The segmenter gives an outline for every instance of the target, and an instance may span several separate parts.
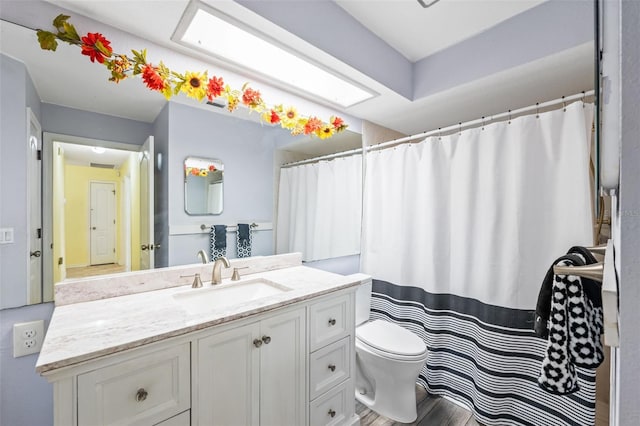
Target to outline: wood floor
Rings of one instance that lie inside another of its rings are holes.
[[[411,425],[430,426],[481,426],[481,424],[475,420],[471,412],[441,397],[430,395],[420,386],[416,386],[416,390],[418,417]],[[399,423],[379,415],[372,411],[362,404],[356,401],[356,411],[360,418],[360,424],[363,426],[379,426],[406,425],[403,423]]]
[[[425,389],[420,386],[416,386],[416,392],[418,416],[415,422],[409,424],[411,425],[430,426],[481,426],[482,424],[475,420],[471,412],[454,403],[446,399],[428,394]],[[362,404],[356,401],[356,411],[360,418],[360,424],[363,426],[390,426],[407,425],[393,421],[372,411]],[[609,406],[606,402],[596,401],[596,426],[609,426],[608,413]]]
[[[83,267],[67,268],[66,271],[66,278],[70,279],[73,278],[81,278],[99,275],[113,274],[114,273],[125,272],[125,266],[116,264],[106,264],[104,265],[99,265]]]

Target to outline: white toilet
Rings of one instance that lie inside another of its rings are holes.
[[[396,324],[381,320],[368,321],[371,301],[372,279],[362,273],[363,280],[356,293],[356,399],[369,408],[379,414],[399,422],[406,423],[412,422],[417,418],[415,384],[420,371],[426,362],[427,349],[423,340],[410,331]]]

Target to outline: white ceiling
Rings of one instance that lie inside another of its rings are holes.
[[[492,27],[501,22],[544,2],[546,0],[442,0],[425,9],[415,0],[379,0],[369,1],[337,0],[336,3],[361,23],[412,62],[419,60],[462,41]]]
[[[323,117],[335,113],[369,121],[405,134],[411,134],[513,109],[581,91],[592,81],[592,47],[587,45],[525,64],[414,100],[402,96],[354,67],[343,62],[230,0],[202,0],[228,13],[234,13],[244,22],[298,49],[305,48],[305,52],[316,61],[379,93],[376,98],[346,109],[311,103],[284,88],[259,82],[255,84],[269,104],[281,103],[283,98],[294,99],[302,114],[318,107]],[[33,31],[1,21],[0,51],[25,62],[40,96],[44,102],[148,122],[152,122],[166,103],[163,97],[134,79],[115,84],[108,81],[108,71],[92,63],[75,48],[61,43],[56,53],[41,51]],[[53,9],[62,7],[71,11],[71,22],[77,24],[87,17],[96,21],[91,28],[83,28],[78,31],[103,32],[118,52],[147,48],[149,60],[156,63],[161,59],[172,68],[180,70],[205,69],[224,75],[232,86],[240,87],[250,77],[259,78],[179,45],[170,39],[189,0],[79,0],[65,1],[51,0],[45,3],[19,1],[23,23],[47,28],[53,18],[45,7],[44,12],[36,7],[39,3]],[[413,61],[469,38],[542,2],[538,0],[442,0],[425,10],[415,0],[359,1],[338,0],[337,4],[362,24],[407,58]],[[218,114],[225,111],[192,101],[181,95],[171,99],[211,109]],[[331,31],[331,23],[327,23],[327,31]],[[242,110],[232,115],[242,116]]]
[[[66,164],[85,166],[89,166],[93,163],[94,164],[109,165],[113,168],[118,169],[124,162],[128,160],[131,155],[138,155],[138,152],[127,151],[108,148],[104,148],[104,152],[100,153],[95,152],[94,147],[88,145],[84,145],[58,142],[58,146],[62,149]]]

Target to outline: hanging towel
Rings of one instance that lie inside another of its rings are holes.
[[[239,258],[251,257],[252,239],[252,230],[249,224],[237,224],[237,254]]]
[[[594,286],[599,286],[597,282],[571,275],[554,275],[552,266],[546,275],[539,295],[536,313],[535,330],[537,335],[546,334],[548,342],[538,381],[539,385],[548,392],[562,395],[572,393],[578,390],[575,366],[594,368],[601,363],[604,357],[600,340],[602,329],[602,314],[601,297],[595,296]],[[589,262],[593,256],[572,248],[569,254],[561,257],[555,261],[553,265],[570,266],[582,266],[586,264],[585,256]],[[544,304],[550,297],[550,304]]]
[[[226,256],[227,237],[226,236],[226,225],[215,225],[211,227],[210,234],[210,256],[213,261],[221,257]]]

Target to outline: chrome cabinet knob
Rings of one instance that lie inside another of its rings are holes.
[[[253,343],[256,348],[258,348],[263,344],[262,340],[256,338],[256,339],[253,340]]]
[[[328,320],[328,324],[331,326],[334,326],[336,323],[336,319],[332,318]]]
[[[265,344],[269,344],[271,340],[271,337],[269,336],[264,336],[263,335],[262,340]]]
[[[330,364],[329,366],[328,364],[328,369],[332,372],[334,372],[336,368],[336,366],[332,364]]]
[[[336,413],[336,411],[332,409],[331,408],[328,412],[328,414],[331,418],[335,417]]]
[[[147,399],[148,393],[144,388],[139,388],[136,393],[136,397],[135,397],[137,402],[141,402]]]

